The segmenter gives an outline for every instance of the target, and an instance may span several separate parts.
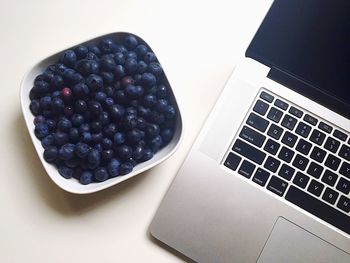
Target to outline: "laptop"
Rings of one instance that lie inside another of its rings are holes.
[[[157,239],[196,262],[289,263],[309,262],[324,263],[350,263],[350,69],[350,2],[346,0],[275,0],[246,51],[245,56],[228,81],[205,124],[165,196],[150,226],[150,232]]]

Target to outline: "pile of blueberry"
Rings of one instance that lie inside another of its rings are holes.
[[[136,164],[151,159],[156,152],[171,140],[174,132],[177,111],[170,101],[169,91],[162,68],[155,55],[142,40],[133,35],[127,35],[121,43],[108,38],[102,40],[96,45],[80,45],[64,52],[57,63],[49,66],[44,72],[35,78],[34,85],[30,92],[30,109],[34,116],[35,134],[44,148],[44,159],[48,162],[56,165],[60,174],[65,178],[76,178],[82,185],[105,180],[130,173]]]

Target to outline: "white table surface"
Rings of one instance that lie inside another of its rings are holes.
[[[0,128],[0,262],[160,262],[184,262],[183,258],[164,249],[151,239],[148,232],[149,224],[159,204],[227,79],[244,52],[272,1],[253,0],[201,1],[168,1],[94,0],[76,1],[62,0],[58,1],[0,0],[0,87],[1,93]],[[39,60],[57,51],[93,37],[115,31],[127,31],[135,33],[144,38],[155,51],[165,69],[170,82],[175,90],[182,112],[185,129],[182,144],[176,153],[162,164],[119,185],[91,195],[74,195],[59,189],[46,174],[38,158],[28,135],[20,109],[19,88],[21,79],[26,71]]]

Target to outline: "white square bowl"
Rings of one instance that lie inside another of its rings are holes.
[[[29,94],[34,82],[35,77],[43,72],[49,64],[56,63],[62,52],[75,46],[81,44],[86,44],[95,43],[104,38],[111,38],[118,42],[122,42],[125,36],[129,34],[124,32],[116,32],[97,37],[93,39],[69,47],[40,61],[29,70],[24,77],[21,84],[20,94],[22,111],[29,133],[38,155],[48,175],[58,186],[66,191],[77,194],[86,194],[99,191],[115,185],[149,169],[169,158],[177,149],[182,138],[182,120],[179,108],[175,98],[174,92],[171,87],[166,76],[165,77],[165,83],[169,89],[170,99],[177,111],[176,128],[172,140],[155,154],[153,158],[145,162],[137,164],[131,173],[113,178],[107,180],[103,182],[93,183],[86,185],[82,185],[74,178],[66,179],[59,174],[57,168],[44,160],[43,155],[44,150],[39,139],[38,140],[34,134],[34,129],[35,127],[33,123],[34,117],[29,108],[30,103]],[[151,51],[153,50],[143,41]],[[137,37],[142,40],[138,35]],[[164,72],[167,71],[163,68]],[[158,54],[153,51],[156,55]]]

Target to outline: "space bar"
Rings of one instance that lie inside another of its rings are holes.
[[[300,190],[294,186],[291,186],[288,191],[285,197],[287,200],[300,207],[323,220],[336,227],[349,234],[350,234],[350,217],[331,207],[310,195]]]

